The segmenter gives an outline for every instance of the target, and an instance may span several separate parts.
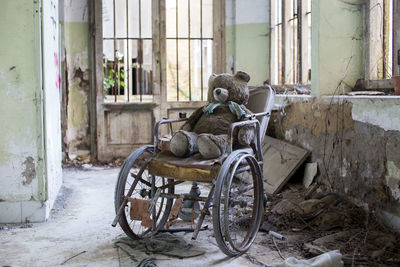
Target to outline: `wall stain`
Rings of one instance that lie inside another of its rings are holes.
[[[89,84],[88,75],[88,70],[82,71],[82,70],[80,67],[76,69],[74,75],[74,79],[79,79],[79,87],[83,90],[88,91]]]
[[[31,157],[27,157],[23,164],[25,164],[25,168],[24,173],[23,171],[21,175],[27,180],[23,181],[23,185],[29,185],[32,181],[32,180],[36,178],[36,173],[34,159]]]

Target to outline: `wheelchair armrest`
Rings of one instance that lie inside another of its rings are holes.
[[[262,160],[261,138],[260,133],[260,124],[259,122],[255,117],[256,114],[252,114],[251,117],[254,117],[253,118],[249,120],[236,122],[231,124],[228,134],[228,154],[232,153],[233,149],[233,135],[235,128],[244,126],[248,126],[255,125],[256,127],[256,131],[255,140],[257,156],[258,160]],[[266,115],[268,114],[263,114]]]
[[[188,120],[188,118],[182,118],[178,119],[164,119],[160,121],[159,121],[155,124],[154,139],[154,150],[155,152],[160,150],[159,147],[159,129],[161,125],[169,123],[170,125],[170,127],[172,127],[172,123],[180,122]]]

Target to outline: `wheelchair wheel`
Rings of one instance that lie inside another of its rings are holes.
[[[132,200],[136,199],[141,200],[149,200],[153,202],[150,217],[152,220],[151,227],[142,225],[142,221],[132,219],[132,213],[131,208],[132,202],[128,201],[120,218],[119,223],[124,232],[132,239],[138,239],[154,235],[157,231],[163,228],[168,218],[173,203],[173,199],[168,199],[159,194],[164,193],[174,194],[174,185],[167,185],[172,182],[163,177],[155,176],[148,173],[148,168],[149,160],[153,152],[153,146],[144,146],[131,154],[125,161],[119,173],[114,196],[115,210],[117,213],[121,205],[131,186],[135,184],[133,192],[129,199]]]
[[[235,151],[227,158],[221,168],[217,179],[213,202],[213,227],[217,243],[221,250],[228,256],[236,256],[246,252],[254,241],[262,220],[264,211],[263,198],[263,188],[262,173],[259,165],[256,159],[251,155],[242,151]]]

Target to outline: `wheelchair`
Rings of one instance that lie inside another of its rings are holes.
[[[247,106],[253,113],[246,120],[233,123],[228,133],[228,144],[227,153],[219,158],[205,160],[198,154],[185,158],[174,157],[170,151],[161,149],[159,132],[162,125],[168,126],[172,132],[172,123],[183,122],[188,118],[166,119],[156,123],[154,133],[154,145],[147,145],[140,148],[130,154],[123,164],[119,173],[116,186],[114,199],[116,216],[112,224],[114,228],[118,223],[126,234],[133,239],[138,239],[150,237],[160,231],[165,230],[173,219],[170,214],[178,200],[183,201],[199,201],[204,203],[198,216],[192,239],[196,239],[206,216],[212,214],[213,230],[218,245],[222,252],[231,257],[245,253],[254,241],[264,215],[263,168],[263,157],[262,144],[266,131],[275,97],[275,91],[271,86],[250,88],[250,96]],[[242,126],[254,126],[256,130],[255,138],[250,147],[235,148],[233,142],[233,134],[235,129]],[[175,194],[175,186],[187,181],[195,183],[209,183],[211,187],[207,196],[188,194]],[[148,213],[148,217],[143,219],[142,213]]]

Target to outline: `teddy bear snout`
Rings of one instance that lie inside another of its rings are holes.
[[[220,102],[225,103],[227,101],[229,94],[228,90],[221,88],[215,88],[213,92],[214,95],[214,99],[218,102]]]

